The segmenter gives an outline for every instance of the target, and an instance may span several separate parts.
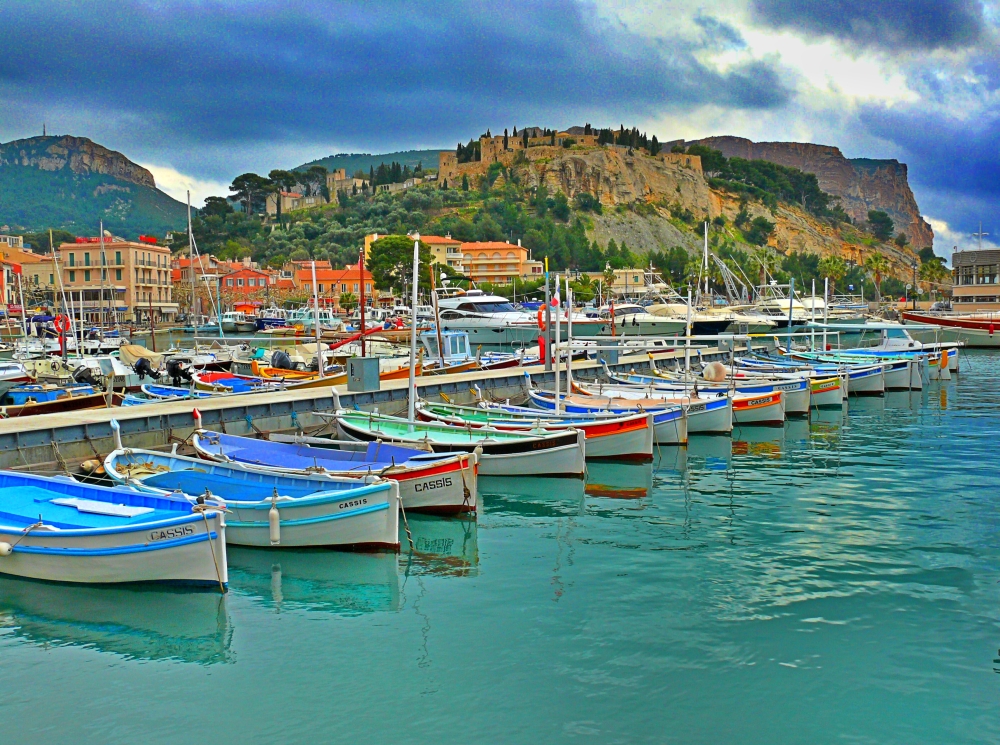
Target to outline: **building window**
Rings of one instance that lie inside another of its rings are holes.
[[[347,291],[347,284],[345,283],[341,283],[341,293],[346,293]]]
[[[71,270],[69,272],[69,281],[71,282],[75,282],[76,280],[76,275],[75,271]]]
[[[85,270],[84,275],[84,281],[86,282],[90,282],[91,280],[91,271],[89,270]]]
[[[358,292],[359,287],[359,283],[354,283],[354,291],[355,293]]]
[[[323,291],[324,293],[324,287],[323,283],[318,283],[318,292],[322,293]]]
[[[69,266],[71,267],[75,266],[75,254],[70,252],[69,257]]]
[[[90,253],[85,251],[84,256],[84,265],[86,266],[90,266]]]
[[[122,270],[120,269],[116,269],[116,281],[121,281],[122,279]]]
[[[242,287],[244,285],[244,281],[243,278],[237,278],[237,285],[238,287]]]
[[[50,274],[49,277],[49,285],[53,285],[54,283],[54,274]],[[36,277],[36,283],[37,281],[37,275]]]
[[[233,287],[234,283],[234,282],[232,278],[228,278],[227,277],[226,282],[227,287]]]
[[[119,266],[122,262],[121,255],[121,251],[116,251],[115,256],[115,263]]]

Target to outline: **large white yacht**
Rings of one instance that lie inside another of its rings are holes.
[[[648,336],[654,335],[665,336],[684,334],[687,322],[683,319],[651,314],[646,308],[638,304],[625,302],[606,305],[600,308],[597,317],[611,324],[613,311],[615,334],[619,336],[633,336],[637,335]]]
[[[509,349],[526,347],[535,344],[541,332],[539,328],[537,314],[516,308],[508,299],[475,289],[460,291],[451,290],[446,293],[438,293],[439,316],[442,330],[466,331],[473,346]],[[601,319],[591,319],[579,313],[573,313],[573,337],[592,337],[610,333],[610,323]],[[566,333],[566,310],[553,308],[552,317],[559,316],[561,333]]]

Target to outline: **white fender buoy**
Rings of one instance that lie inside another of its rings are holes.
[[[13,551],[13,548],[11,544],[7,542],[0,542],[0,557],[5,557],[11,555]]]
[[[268,512],[269,534],[270,542],[271,546],[280,544],[280,515],[276,505],[277,493],[276,488],[272,500],[272,504]]]

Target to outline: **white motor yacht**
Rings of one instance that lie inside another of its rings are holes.
[[[542,333],[538,321],[538,314],[518,309],[508,300],[500,296],[490,295],[478,289],[472,289],[461,293],[440,294],[438,299],[439,315],[442,329],[468,332],[471,344],[488,349],[502,349],[521,348],[534,344]],[[610,334],[610,324],[602,319],[593,319],[579,313],[572,313],[573,337],[591,337]],[[558,317],[560,325],[560,334],[566,334],[567,312],[564,308],[553,308],[551,312],[552,322]],[[544,307],[541,311],[544,318]]]

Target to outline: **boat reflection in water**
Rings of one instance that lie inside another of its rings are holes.
[[[394,553],[362,553],[338,552],[321,549],[300,549],[276,552],[271,550],[231,546],[227,548],[231,591],[254,599],[260,603],[276,610],[305,610],[350,615],[399,610],[398,556]]]
[[[417,514],[408,514],[407,521],[413,541],[412,551],[402,520],[400,524],[400,541],[401,547],[400,566],[405,575],[428,574],[460,577],[477,575],[479,563],[477,531],[477,520],[473,517],[458,516],[449,518]]]
[[[587,496],[615,499],[641,499],[651,495],[653,484],[653,463],[631,463],[602,461],[587,463],[587,477],[585,483],[585,492]],[[676,459],[671,458],[667,467],[676,467]],[[669,451],[685,450],[685,448],[668,448]],[[664,467],[657,463],[657,471]]]
[[[785,436],[785,431],[783,427],[773,427],[735,426],[732,432],[732,456],[750,456],[781,459]]]
[[[687,449],[689,458],[697,462],[703,462],[708,470],[724,470],[729,467],[733,452],[733,438],[729,436],[713,435],[691,435]]]
[[[482,497],[485,510],[490,513],[518,515],[528,517],[546,517],[583,514],[585,507],[585,480],[573,478],[516,477],[480,476],[478,482],[479,493]]]
[[[0,626],[14,637],[44,646],[76,646],[142,660],[172,660],[201,664],[225,663],[231,660],[232,628],[226,607],[226,598],[216,592],[193,593],[188,589],[175,590],[156,587],[93,587],[52,584],[2,577],[0,581]]]

